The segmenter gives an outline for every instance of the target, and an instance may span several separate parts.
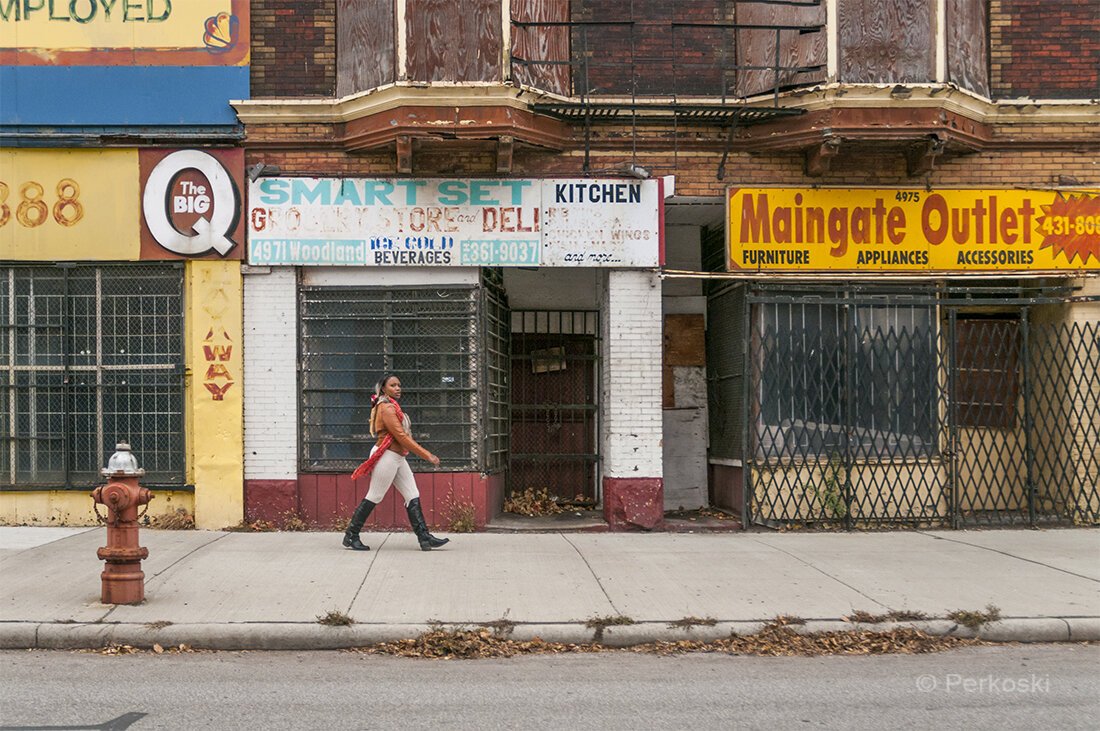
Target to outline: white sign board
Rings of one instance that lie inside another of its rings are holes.
[[[264,178],[250,183],[248,263],[259,265],[435,266],[656,267],[660,265],[662,196],[659,181],[573,179],[543,180],[521,179],[404,179]]]

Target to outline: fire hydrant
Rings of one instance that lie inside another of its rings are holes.
[[[110,480],[107,484],[96,488],[91,494],[95,505],[107,505],[107,546],[98,549],[97,557],[107,562],[102,575],[101,601],[105,604],[138,604],[144,601],[144,576],[140,561],[148,557],[148,549],[138,544],[138,507],[146,504],[154,497],[149,490],[138,485],[138,478],[146,474],[139,466],[128,444],[123,442],[116,445],[116,451],[109,460],[107,467],[100,472]]]

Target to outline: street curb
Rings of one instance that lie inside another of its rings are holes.
[[[170,624],[159,628],[137,623],[64,623],[0,622],[0,650],[48,649],[53,650],[97,649],[118,644],[150,649],[155,643],[166,648],[183,644],[195,649],[222,650],[329,650],[353,648],[417,637],[438,624],[356,624],[345,627],[322,626],[316,623],[275,622]],[[934,636],[974,637],[993,642],[1057,642],[1100,641],[1100,617],[1039,617],[1002,619],[972,630],[949,620],[864,624],[828,619],[810,620],[790,628],[799,633],[863,630],[885,632],[901,628],[914,628]],[[767,625],[762,621],[719,622],[711,626],[677,627],[665,622],[654,621],[605,627],[602,632],[578,622],[517,624],[494,632],[497,636],[518,641],[540,640],[570,644],[583,644],[599,641],[608,647],[624,647],[662,641],[711,641],[735,635],[753,635]],[[478,623],[442,624],[446,627],[476,628]]]

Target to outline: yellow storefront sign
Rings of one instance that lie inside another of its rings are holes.
[[[1068,191],[1008,189],[845,189],[731,188],[728,192],[728,270],[735,272],[918,272],[923,273],[1085,271],[1100,271],[1100,190]]]
[[[138,150],[0,150],[0,260],[58,261],[73,260],[137,260],[140,255]]]

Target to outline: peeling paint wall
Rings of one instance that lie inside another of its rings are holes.
[[[196,528],[218,529],[239,523],[243,518],[243,433],[242,280],[239,262],[197,261],[187,265],[185,298],[187,385],[188,479],[195,487],[195,506]]]

